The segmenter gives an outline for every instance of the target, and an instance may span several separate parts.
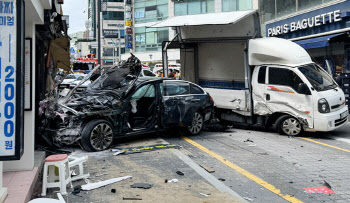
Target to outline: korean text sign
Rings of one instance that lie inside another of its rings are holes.
[[[0,0],[0,73],[0,156],[15,156],[16,114],[16,79],[17,45],[17,28],[16,23],[17,19],[16,10],[16,0]]]

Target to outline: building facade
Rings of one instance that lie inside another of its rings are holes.
[[[106,65],[110,65],[118,61],[120,54],[119,49],[121,53],[125,53],[125,0],[101,0],[101,9],[100,13],[101,27],[100,26],[101,42],[102,64]],[[98,18],[99,14],[98,7],[99,0],[89,0],[89,23],[90,38],[92,42],[90,44],[90,53],[98,55],[98,32]]]
[[[132,0],[133,9],[132,13],[133,45],[133,49],[131,50],[143,63],[152,63],[152,64],[161,62],[162,58],[161,52],[162,42],[165,41],[172,40],[175,35],[175,31],[171,28],[147,28],[150,26],[161,21],[175,16],[192,15],[208,13],[214,13],[236,11],[241,10],[258,9],[258,0],[176,0],[178,1],[170,0]],[[168,57],[170,62],[179,62],[180,58],[180,53],[176,50],[172,50],[168,52]],[[127,49],[127,52],[121,56],[124,61],[130,55]]]
[[[279,37],[291,40],[297,43],[306,49],[309,53],[314,61],[335,76],[341,73],[350,72],[350,39],[349,41],[350,25],[348,22],[350,18],[350,0],[286,0],[282,1],[274,0],[260,0],[260,14],[264,29],[265,36],[270,37]]]

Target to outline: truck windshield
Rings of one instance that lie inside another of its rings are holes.
[[[311,84],[315,89],[317,91],[325,91],[337,87],[337,85],[333,80],[330,75],[329,75],[320,67],[315,64],[310,64],[298,68],[305,76]]]

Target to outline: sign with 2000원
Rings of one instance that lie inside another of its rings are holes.
[[[16,128],[24,128],[19,121],[24,118],[16,118],[22,116],[21,110],[23,102],[19,102],[24,98],[16,98],[20,96],[17,91],[21,92],[24,88],[17,82],[21,80],[21,77],[17,78],[21,71],[21,62],[18,58],[18,53],[22,53],[18,48],[18,39],[22,39],[17,37],[18,31],[17,26],[18,21],[17,8],[22,8],[16,3],[21,4],[21,0],[0,0],[0,79],[0,160],[5,160],[18,159],[20,156],[16,147],[20,147],[15,144],[21,145],[17,139],[20,139],[19,134],[20,130]],[[7,159],[2,159],[7,156]]]

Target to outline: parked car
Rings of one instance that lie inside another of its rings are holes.
[[[69,88],[72,82],[74,82],[82,80],[86,75],[84,74],[68,74],[63,81],[59,86],[60,89]]]
[[[108,149],[117,137],[129,136],[147,133],[156,133],[170,128],[181,127],[189,133],[195,135],[200,133],[203,127],[204,123],[210,120],[213,113],[214,103],[211,97],[199,86],[188,81],[172,80],[154,77],[139,77],[141,70],[141,66],[139,61],[135,56],[119,67],[112,68],[106,72],[90,85],[85,92],[77,92],[73,94],[57,104],[57,108],[48,113],[42,114],[46,116],[43,120],[45,127],[44,136],[48,137],[55,145],[59,146],[63,144],[70,145],[80,142],[82,147],[88,151],[99,151]],[[40,112],[44,112],[41,108]]]

